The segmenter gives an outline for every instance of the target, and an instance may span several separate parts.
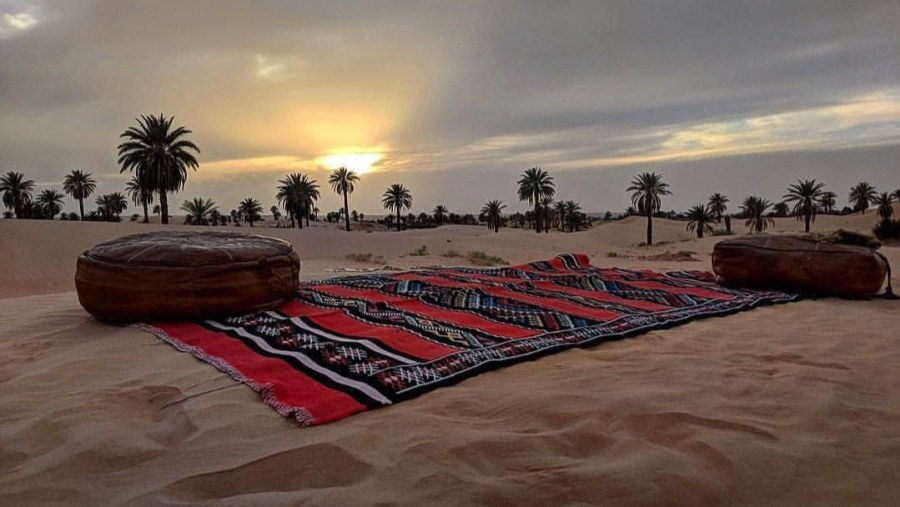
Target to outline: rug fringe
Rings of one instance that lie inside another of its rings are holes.
[[[130,326],[150,333],[179,351],[189,353],[196,358],[211,365],[234,380],[246,385],[259,394],[263,402],[283,417],[295,419],[299,425],[305,427],[317,424],[315,416],[305,407],[286,404],[278,400],[272,384],[259,384],[243,374],[236,368],[225,360],[210,355],[198,347],[187,344],[173,337],[160,328],[147,324],[137,323]]]

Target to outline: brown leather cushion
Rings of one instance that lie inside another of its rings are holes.
[[[114,321],[141,321],[191,319],[246,312],[277,306],[291,297],[299,286],[299,258],[290,243],[276,238],[227,232],[197,232],[161,231],[128,236],[100,243],[78,257],[75,279],[79,301],[88,312],[100,319]]]
[[[881,288],[886,276],[887,264],[872,250],[866,247],[836,244],[794,237],[762,235],[723,240],[715,245],[712,259],[713,269],[722,284],[763,288],[784,288],[798,290],[813,294],[853,297],[865,297],[875,295]]]

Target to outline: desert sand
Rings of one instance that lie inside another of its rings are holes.
[[[301,429],[263,404],[252,390],[142,330],[97,323],[82,310],[73,291],[76,254],[101,240],[162,227],[155,225],[0,220],[0,505],[175,505],[203,503],[222,505],[786,505],[900,505],[900,301],[807,300],[701,321],[587,349],[577,349],[485,374],[392,407],[371,411],[323,426]],[[290,240],[300,252],[304,280],[334,275],[333,269],[379,266],[345,260],[349,253],[370,253],[397,267],[464,263],[464,259],[441,257],[442,252],[480,250],[515,263],[547,258],[562,252],[586,252],[595,264],[656,269],[710,269],[709,255],[718,237],[693,240],[678,221],[655,220],[655,247],[642,247],[644,220],[632,218],[580,232],[542,234],[505,228],[495,235],[484,227],[446,226],[431,230],[346,233],[327,226],[298,230],[241,227],[240,231],[269,234]],[[813,230],[869,229],[876,219],[872,212],[864,216],[819,216]],[[778,219],[774,231],[796,231],[802,225],[791,219]],[[895,266],[900,266],[900,246],[882,248]],[[424,244],[431,255],[418,257],[404,255]],[[657,260],[677,258],[689,250],[697,261]]]

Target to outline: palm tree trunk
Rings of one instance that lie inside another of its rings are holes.
[[[345,212],[348,208],[348,196],[346,191],[344,192],[343,193],[344,200],[345,218],[345,227],[346,231],[350,232],[350,225],[349,214]]]
[[[400,228],[400,219],[401,221],[400,214],[400,208],[398,205],[397,212],[397,223],[396,225],[398,233],[401,229]]]
[[[302,213],[300,209],[299,208],[295,210],[295,214],[297,217],[297,222],[299,226],[299,229],[303,229]]]
[[[168,207],[167,192],[163,189],[160,193],[161,222],[163,224],[168,224],[169,222]]]
[[[652,213],[648,211],[647,216],[647,245],[650,246],[652,245]]]
[[[80,198],[79,201],[80,213],[81,221],[85,220],[84,219],[84,213],[83,198]]]
[[[805,213],[805,232],[808,233],[810,232],[810,226],[811,216],[808,212],[806,215]]]
[[[534,221],[535,225],[535,229],[538,234],[541,232],[542,224],[541,226],[540,207],[538,203],[537,197],[535,197]]]
[[[148,206],[146,200],[142,200],[143,209],[144,219],[143,223],[147,224],[149,221],[148,210]]]

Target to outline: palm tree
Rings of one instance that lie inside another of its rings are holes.
[[[711,202],[709,205],[699,204],[693,207],[688,211],[687,216],[689,221],[685,229],[689,232],[696,232],[699,239],[703,238],[705,233],[713,234],[714,230],[713,222],[716,218],[716,213],[713,208],[713,204]]]
[[[348,211],[348,195],[354,191],[354,185],[359,179],[355,172],[347,169],[346,167],[340,167],[334,170],[329,178],[329,183],[333,191],[343,196],[344,202],[344,209]],[[345,230],[350,232],[350,224],[349,215],[345,212]]]
[[[652,245],[652,214],[661,208],[661,196],[666,195],[671,195],[667,183],[662,182],[662,174],[643,172],[636,177],[626,191],[632,192],[631,200],[638,212],[647,216],[647,246]]]
[[[818,204],[826,214],[831,214],[836,203],[836,199],[837,195],[831,191],[825,191],[820,195]]]
[[[894,198],[893,194],[885,192],[880,195],[876,196],[872,203],[877,206],[877,213],[880,218],[884,220],[890,219],[893,214],[893,208],[892,206]]]
[[[301,202],[300,192],[301,188],[301,173],[291,173],[286,176],[285,179],[279,180],[280,185],[276,189],[276,200],[285,210],[290,218],[291,222],[291,228],[295,228],[295,217],[299,219],[300,216]],[[302,222],[300,222],[300,227],[302,230]]]
[[[199,148],[187,138],[191,131],[182,126],[172,128],[174,117],[167,118],[162,113],[158,116],[144,115],[137,119],[138,127],[128,127],[119,137],[128,139],[118,146],[118,162],[121,166],[120,172],[133,171],[137,173],[140,180],[152,182],[153,190],[159,195],[163,224],[168,224],[168,192],[176,192],[183,188],[186,181],[188,167],[196,170],[199,165],[197,160],[191,151],[199,153]]]
[[[217,208],[209,211],[209,221],[212,226],[219,226],[220,222],[223,217]]]
[[[851,204],[853,204],[855,210],[861,211],[863,215],[868,208],[869,204],[873,202],[877,195],[875,188],[867,182],[861,182],[851,188],[849,195],[849,200]]]
[[[79,201],[80,218],[84,220],[84,208],[83,201],[91,195],[97,188],[97,183],[90,173],[86,173],[79,170],[72,170],[69,174],[65,176],[63,183],[63,190],[66,194]]]
[[[270,209],[270,211],[273,217],[273,219],[276,223],[280,221],[281,215],[279,208],[275,205],[273,205]]]
[[[299,182],[299,193],[302,215],[305,217],[307,226],[309,226],[309,217],[313,210],[315,201],[317,201],[320,196],[319,186],[316,180],[309,179],[307,175],[302,175]]]
[[[121,213],[123,213],[128,207],[127,200],[123,194],[119,192],[114,192],[111,194],[109,194],[113,213],[114,213],[117,220],[119,219]]]
[[[782,201],[774,204],[773,208],[773,212],[775,216],[780,217],[786,217],[790,211],[790,208],[787,202]]]
[[[411,207],[413,199],[410,191],[401,184],[393,184],[387,188],[383,195],[382,203],[385,209],[392,210],[396,210],[396,226],[398,231],[400,230],[401,214],[402,209]]]
[[[184,201],[181,206],[181,210],[186,211],[191,225],[209,225],[209,216],[213,211],[219,208],[212,199],[199,197],[193,199]]]
[[[768,225],[775,224],[773,219],[765,216],[769,208],[772,207],[772,203],[766,199],[760,198],[756,196],[749,196],[744,201],[741,207],[743,214],[746,219],[745,225],[758,233],[764,231]]]
[[[11,171],[0,177],[0,192],[2,192],[2,202],[5,207],[14,211],[17,218],[23,218],[26,205],[30,204],[32,198],[32,194],[35,184],[33,180],[24,180],[24,173]]]
[[[448,208],[444,205],[440,204],[435,207],[433,211],[434,219],[438,226],[443,224],[444,220],[448,213]]]
[[[35,200],[35,202],[40,208],[45,217],[51,219],[62,210],[64,205],[63,203],[64,195],[55,189],[46,189],[41,192]]]
[[[715,215],[717,223],[721,223],[723,215],[727,209],[727,203],[730,202],[726,195],[715,193],[709,197],[708,202],[709,210]]]
[[[248,197],[241,201],[238,207],[238,211],[249,224],[252,228],[255,221],[260,221],[263,208],[261,204],[256,198]]]
[[[127,209],[127,201],[124,195],[119,192],[113,192],[115,193],[101,195],[96,198],[95,202],[102,217],[106,221],[113,221],[113,218],[118,219],[121,213]]]
[[[559,230],[563,230],[565,225],[564,223],[565,219],[566,209],[566,203],[563,201],[557,201],[554,205],[554,210],[556,217],[555,217],[558,224]]]
[[[555,193],[555,185],[551,176],[545,171],[538,167],[533,167],[526,170],[518,181],[518,197],[520,201],[526,201],[530,204],[534,204],[534,219],[536,232],[541,233],[540,213],[541,209],[541,200],[546,197],[552,197]]]
[[[785,202],[794,202],[793,213],[797,218],[797,220],[804,220],[806,233],[810,233],[810,223],[815,219],[817,208],[817,204],[823,193],[822,189],[824,185],[813,180],[798,180],[798,183],[788,186],[788,193],[784,195]]]
[[[580,219],[581,205],[575,201],[569,200],[564,203],[564,210],[565,222],[568,226],[569,230],[573,232],[577,229],[580,223]]]
[[[308,225],[309,212],[313,209],[313,202],[317,200],[320,196],[319,186],[315,180],[310,180],[307,175],[299,173],[291,173],[284,179],[279,181],[280,185],[277,188],[276,198],[278,202],[288,213],[291,219],[292,227],[294,227],[294,219],[296,218],[299,228],[303,228],[302,218],[306,216]]]
[[[97,205],[97,209],[103,221],[110,221],[113,214],[112,207],[113,209],[113,205],[110,199],[111,194],[106,194],[100,195],[95,199],[95,204]]]
[[[543,223],[544,232],[549,233],[549,231],[553,217],[552,218],[553,210],[554,200],[552,196],[545,196],[540,199],[540,207],[542,215],[541,219]]]
[[[495,199],[487,202],[481,210],[482,216],[483,214],[488,225],[489,229],[493,229],[495,233],[498,233],[502,220],[502,212],[506,206],[499,200]]]
[[[137,174],[132,174],[132,178],[126,183],[125,188],[134,205],[142,205],[144,217],[143,223],[149,223],[148,205],[153,202],[153,182],[147,181],[146,174],[140,172]],[[145,176],[144,182],[140,178],[140,176]]]
[[[894,200],[900,202],[900,189],[898,189],[893,192],[893,194]]]

